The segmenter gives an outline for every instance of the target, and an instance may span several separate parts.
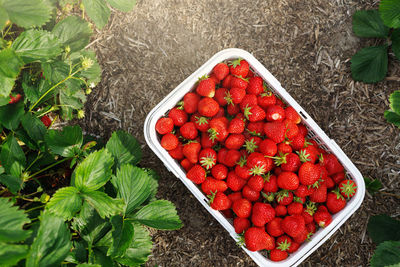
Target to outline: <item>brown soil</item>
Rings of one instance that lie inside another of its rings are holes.
[[[103,80],[90,97],[86,107],[86,116],[83,125],[87,132],[106,137],[114,130],[121,128],[127,130],[138,138],[143,145],[144,155],[142,165],[156,169],[161,176],[158,197],[171,200],[176,206],[185,227],[178,231],[153,231],[154,249],[147,266],[254,266],[253,261],[238,247],[230,236],[207,212],[176,177],[170,173],[146,145],[143,135],[143,123],[148,112],[174,88],[215,53],[225,48],[236,47],[249,51],[274,74],[282,84],[330,137],[334,139],[365,176],[380,179],[384,185],[383,192],[399,193],[400,184],[399,173],[399,130],[385,122],[383,113],[388,107],[388,95],[399,87],[399,81],[385,81],[373,86],[355,82],[351,79],[349,58],[361,47],[367,45],[367,41],[353,36],[351,28],[351,16],[356,9],[376,8],[376,1],[337,0],[333,1],[269,0],[216,0],[139,0],[135,10],[127,14],[115,13],[108,28],[98,33],[91,47],[95,49],[103,69]],[[301,266],[327,265],[367,266],[374,247],[366,232],[367,219],[373,214],[386,213],[396,216],[400,215],[400,200],[381,193],[374,196],[366,194],[363,205],[326,243],[318,248]],[[391,55],[388,77],[400,76],[399,65]]]

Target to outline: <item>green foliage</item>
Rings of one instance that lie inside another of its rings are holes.
[[[43,0],[31,0],[27,1],[23,0],[5,0],[0,2],[0,7],[2,7],[7,14],[7,17],[13,22],[22,27],[27,28],[41,26],[50,20],[52,12],[52,6],[49,6],[47,2]]]
[[[383,80],[386,75],[387,71],[388,60],[387,49],[387,45],[381,46],[367,47],[360,50],[352,57],[351,62],[351,66],[352,76],[354,80],[358,81],[362,81],[366,83],[374,83]]]
[[[384,116],[389,123],[392,123],[398,127],[400,127],[400,91],[398,90],[391,94],[389,99],[390,103],[390,110],[386,110],[384,114]]]
[[[353,30],[356,35],[360,37],[377,37],[386,38],[389,33],[389,28],[384,25],[380,17],[378,10],[359,10],[354,13],[353,18]]]
[[[391,28],[399,28],[400,26],[400,2],[397,0],[381,0],[379,7],[379,12],[382,19],[385,25]]]
[[[367,177],[364,177],[364,183],[365,181],[366,188],[370,194],[374,194],[378,192],[382,187],[382,183],[379,180],[375,179],[371,179]]]
[[[380,244],[379,244],[374,254],[371,259],[370,263],[372,267],[377,267],[386,266],[391,267],[391,266],[395,267],[400,266],[400,241],[386,241]]]

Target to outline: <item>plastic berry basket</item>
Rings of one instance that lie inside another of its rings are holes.
[[[159,118],[163,116],[181,100],[185,94],[193,89],[199,77],[204,75],[210,73],[215,65],[223,61],[228,61],[239,57],[246,60],[249,64],[251,69],[258,75],[263,78],[273,92],[281,97],[286,103],[294,108],[300,115],[303,123],[309,130],[308,138],[313,139],[323,148],[327,151],[334,154],[342,164],[346,171],[347,178],[352,180],[356,183],[358,188],[356,194],[348,202],[345,208],[341,211],[333,215],[333,220],[326,228],[320,229],[314,234],[309,242],[304,242],[297,251],[289,255],[286,260],[278,262],[273,262],[266,257],[266,251],[252,252],[242,246],[243,250],[260,266],[297,266],[328,239],[361,205],[365,194],[365,185],[361,174],[355,166],[336,143],[332,138],[331,140],[307,113],[289,94],[281,85],[277,79],[254,57],[249,52],[239,49],[231,48],[220,51],[211,58],[167,95],[162,101],[151,110],[146,119],[144,125],[144,135],[147,143],[152,150],[161,160],[169,171],[175,174],[185,185],[204,207],[227,231],[237,242],[240,237],[236,234],[231,220],[224,217],[221,212],[212,209],[209,205],[207,197],[201,191],[196,184],[186,178],[186,173],[179,163],[172,158],[161,146],[160,141],[155,129],[155,125]]]

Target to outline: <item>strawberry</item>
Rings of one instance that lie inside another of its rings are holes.
[[[232,204],[231,200],[223,193],[221,192],[212,193],[212,194],[210,198],[210,206],[215,210],[225,210],[230,208]]]
[[[228,169],[225,165],[221,164],[217,164],[213,167],[212,167],[211,172],[212,176],[216,179],[221,180],[227,179],[226,178],[228,174]]]
[[[200,78],[199,81],[198,85],[196,89],[197,94],[198,94],[201,96],[212,98],[215,94],[215,82],[214,80],[209,78],[207,75]]]
[[[264,91],[264,83],[262,78],[258,76],[256,76],[249,79],[249,83],[247,89],[247,93],[249,94],[258,95]]]
[[[224,118],[215,118],[211,120],[210,119],[209,126],[210,124],[210,128],[208,131],[210,138],[213,142],[215,140],[221,142],[225,140],[229,133],[228,132],[227,126],[228,124],[225,120],[224,122]]]
[[[180,163],[180,164],[184,169],[187,172],[195,165],[193,164],[186,158],[184,158]]]
[[[299,179],[297,175],[293,172],[286,172],[284,171],[279,175],[277,179],[278,187],[288,190],[295,190],[298,188],[299,184]]]
[[[288,253],[289,252],[285,251],[289,249],[289,246],[287,244],[283,244],[277,248],[271,250],[270,252],[269,259],[276,262],[284,260],[288,257]]]
[[[201,114],[196,114],[191,117],[191,121],[195,124],[196,129],[200,131],[201,132],[207,132],[209,128],[209,119],[205,117],[200,115]]]
[[[256,175],[255,176],[251,176],[249,180],[247,182],[247,186],[248,186],[253,190],[258,191],[258,192],[262,190],[264,186],[264,178],[262,176]]]
[[[246,107],[250,107],[257,106],[258,105],[257,101],[257,97],[254,95],[250,94],[246,94],[243,98],[239,105],[241,111],[244,112],[244,111]]]
[[[228,151],[227,149],[223,147],[223,148],[220,149],[217,153],[217,162],[222,163],[220,164],[225,164],[225,161],[226,155]]]
[[[327,176],[326,175],[326,179],[325,177],[324,180],[326,183],[328,189],[330,189],[334,187],[335,187],[335,183],[331,177]]]
[[[293,153],[290,153],[285,156],[285,162],[280,165],[283,171],[296,172],[299,170],[301,164],[299,156]]]
[[[286,128],[284,123],[276,121],[277,122],[268,122],[264,124],[264,132],[267,136],[270,139],[277,143],[279,143],[283,142],[285,138],[285,134]]]
[[[198,107],[198,103],[200,100],[200,96],[197,94],[190,92],[186,94],[183,99],[183,106],[186,113],[191,114],[196,112]]]
[[[239,161],[241,157],[241,153],[239,151],[235,150],[228,150],[227,154],[226,155],[224,160],[224,164],[229,167],[234,167],[238,161]]]
[[[290,120],[286,119],[284,119],[283,122],[285,124],[286,128],[286,136],[288,139],[292,138],[298,134],[299,132],[298,127],[295,123]]]
[[[231,209],[226,209],[228,210],[222,210],[221,212],[225,218],[231,218],[235,217],[233,215],[233,213]]]
[[[199,162],[204,168],[208,170],[212,168],[216,165],[217,157],[217,153],[211,148],[205,148],[199,152]]]
[[[242,101],[246,94],[246,93],[245,89],[236,87],[232,87],[229,91],[230,97],[231,95],[231,100],[233,104],[238,104]],[[229,101],[228,102],[229,104]]]
[[[332,221],[332,217],[330,213],[326,211],[317,211],[314,215],[314,220],[319,226],[324,228],[325,227],[329,225]]]
[[[266,120],[269,121],[283,121],[285,117],[285,110],[281,107],[277,105],[271,105],[267,107],[266,112]]]
[[[197,128],[193,122],[186,122],[185,124],[181,126],[179,130],[181,135],[186,139],[187,139],[191,140],[196,138],[198,134]]]
[[[249,169],[246,165],[247,160],[246,159],[246,158],[242,156],[240,160],[238,161],[234,171],[236,175],[243,179],[247,179],[246,180],[251,176],[251,173]]]
[[[338,184],[342,181],[345,180],[346,177],[344,172],[338,172],[340,173],[333,174],[331,177],[336,184]]]
[[[292,147],[287,143],[289,142],[285,142],[283,143],[279,143],[277,146],[278,153],[284,154],[288,154],[293,152],[293,151]]]
[[[262,140],[260,137],[256,136],[251,136],[245,140],[245,144],[243,146],[247,152],[248,153],[258,152],[260,150],[258,149],[260,142],[261,144]]]
[[[305,229],[305,222],[303,217],[299,215],[289,215],[284,218],[281,223],[281,226],[284,232],[291,237],[295,237],[301,234]]]
[[[225,111],[223,107],[219,107],[217,114],[212,117],[214,118],[225,118]]]
[[[242,193],[243,197],[251,201],[257,201],[260,197],[260,191],[253,190],[253,189],[246,185],[245,185],[242,190]]]
[[[184,157],[183,150],[183,146],[181,142],[179,142],[177,147],[174,149],[168,151],[169,155],[173,158],[177,160],[182,160]]]
[[[292,242],[288,250],[288,253],[292,253],[296,251],[297,251],[300,246],[300,244],[296,242],[292,241]]]
[[[15,104],[17,103],[21,100],[22,96],[21,94],[17,94],[14,98],[14,96],[10,94],[10,99],[8,103],[11,104]]]
[[[244,135],[240,134],[231,134],[226,138],[225,142],[225,146],[227,149],[231,149],[238,150],[242,147],[245,142],[245,138]]]
[[[314,234],[316,231],[316,224],[313,222],[309,223],[306,223],[306,228],[309,234]]]
[[[170,118],[173,120],[174,125],[179,127],[186,123],[188,119],[188,115],[179,107],[174,107],[169,111],[168,116]]]
[[[303,211],[303,205],[301,203],[297,202],[293,202],[287,206],[287,211],[289,215],[293,215],[298,214],[296,215],[301,215]]]
[[[235,104],[231,103],[233,104],[228,104],[227,107],[227,113],[232,116],[237,115],[240,111],[239,105]]]
[[[166,133],[161,139],[161,146],[165,149],[169,151],[174,149],[178,146],[179,142],[178,138],[173,134],[171,133]]]
[[[220,81],[224,79],[229,73],[229,67],[224,63],[218,63],[213,69],[212,71],[216,78]]]
[[[230,73],[233,75],[239,76],[246,77],[249,71],[249,65],[247,61],[240,58],[237,59],[233,61],[228,64],[229,66]]]
[[[45,115],[40,118],[42,119],[40,119],[45,126],[45,127],[49,128],[52,123],[52,120],[46,115]],[[161,127],[162,130],[165,130],[170,129],[168,127],[164,129]],[[168,132],[162,133],[159,132],[160,134],[164,134],[170,132],[169,130]],[[173,127],[173,122],[171,121],[172,129]],[[157,125],[158,121],[156,124],[156,131],[157,129]],[[160,124],[158,128],[160,131]],[[165,126],[167,126],[166,124]]]
[[[200,140],[202,148],[210,148],[216,145],[217,143],[217,141],[212,139],[209,134],[208,132],[202,132],[201,134],[201,138]]]
[[[277,177],[274,175],[265,175],[265,180],[263,190],[265,192],[277,192],[278,190]]]
[[[294,191],[294,194],[298,197],[306,197],[310,195],[311,195],[314,190],[314,188],[310,187],[311,188],[307,188],[309,187],[303,184],[300,184],[298,188]]]
[[[276,239],[276,246],[278,246],[282,243],[287,243],[285,244],[289,245],[293,242],[291,238],[287,235],[284,234],[280,236]]]
[[[300,244],[307,240],[308,236],[308,232],[306,228],[304,228],[304,230],[298,235],[294,237],[293,236],[293,241]],[[303,217],[301,216],[300,216],[301,218]],[[299,216],[298,214],[297,216]]]
[[[283,205],[278,205],[275,207],[276,215],[277,216],[285,216],[287,213],[287,207]]]
[[[260,152],[264,154],[265,156],[269,156],[272,157],[276,155],[277,151],[277,146],[275,142],[269,139],[265,139],[260,143],[259,148]]]
[[[198,156],[201,149],[201,144],[196,141],[192,142],[190,142],[183,147],[183,153],[188,160],[192,163],[194,164],[198,162]]]
[[[264,250],[262,249],[270,250],[274,248],[275,246],[275,242],[274,238],[269,235],[262,229],[255,227],[251,227],[245,232],[244,236],[246,248],[251,251],[255,251]]]
[[[287,206],[288,205],[293,202],[293,193],[286,190],[282,190],[278,192],[276,196],[277,203],[283,205]]]
[[[354,196],[357,190],[357,185],[351,180],[344,180],[339,183],[339,188],[340,192],[343,197],[350,198]]]
[[[306,224],[313,222],[314,220],[313,216],[314,212],[312,212],[312,214],[307,211],[307,208],[306,210],[302,210],[304,211],[300,214],[302,215],[304,219]]]
[[[232,208],[234,212],[237,216],[242,218],[246,218],[250,217],[251,212],[252,208],[252,204],[251,203],[248,199],[243,198],[233,202],[232,207]]]
[[[287,107],[286,106],[286,104],[281,100],[283,99],[277,98],[276,101],[276,105],[278,105],[282,107],[283,108]]]
[[[210,195],[214,192],[222,192],[226,191],[228,187],[225,181],[213,179],[213,178],[208,177],[201,185],[202,190],[206,195]]]
[[[308,135],[308,131],[305,125],[302,124],[298,124],[299,133],[305,137]]]
[[[216,85],[220,83],[220,80],[212,73],[209,77],[214,83]]]
[[[296,124],[299,124],[301,122],[301,118],[300,116],[293,107],[287,107],[285,110],[285,117],[290,120]]]
[[[312,185],[316,183],[320,178],[321,176],[321,172],[320,168],[316,165],[307,161],[300,166],[298,174],[299,176],[300,183],[304,185]]]
[[[235,74],[232,78],[231,83],[231,88],[239,88],[245,90],[247,89],[249,83],[249,79],[248,78],[244,78],[241,76],[235,76]]]
[[[227,75],[225,78],[224,80],[223,78],[222,85],[223,88],[227,88],[227,89],[231,88],[231,81],[233,76],[231,75]]]
[[[346,205],[346,201],[342,195],[338,192],[337,191],[333,191],[327,194],[326,205],[330,213],[334,214],[342,210]]]
[[[244,120],[238,118],[234,118],[229,122],[228,132],[234,134],[232,133],[238,134],[243,133],[243,132],[245,128],[245,124]]]
[[[246,166],[250,169],[250,172],[254,175],[262,175],[265,173],[269,172],[273,167],[273,162],[270,158],[265,158],[262,153],[257,152],[253,152],[255,153],[250,154],[247,160]]]
[[[327,207],[323,205],[319,205],[317,209],[317,211],[321,211],[328,212],[328,208]]]
[[[247,78],[251,78],[255,76],[255,74],[250,68],[249,71],[246,77]]]
[[[320,184],[309,197],[310,201],[314,202],[321,203],[325,202],[327,199],[327,190],[326,183],[324,182]]]
[[[253,206],[251,219],[252,223],[256,226],[262,227],[267,223],[271,221],[275,216],[275,211],[273,207],[269,204],[261,203],[262,202],[258,202],[253,205]]]
[[[238,191],[242,189],[246,184],[247,181],[246,180],[239,177],[234,171],[230,171],[228,174],[227,179],[226,181],[229,188],[233,191]]]
[[[280,236],[284,234],[284,231],[282,230],[281,223],[283,219],[278,217],[274,217],[272,220],[267,223],[266,228],[267,231],[271,236],[276,237]]]
[[[243,233],[245,231],[249,228],[250,228],[250,221],[246,218],[236,217],[233,221],[234,228],[236,233],[239,234]]]
[[[259,122],[249,122],[247,126],[247,132],[254,136],[263,136],[264,134],[264,123],[261,121],[257,121]]]
[[[172,132],[172,131],[174,127],[174,123],[172,119],[170,118],[160,118],[157,122],[155,128],[158,133],[162,135]],[[42,119],[44,117],[43,115]],[[48,127],[47,125],[46,127]]]
[[[301,149],[297,152],[300,158],[300,161],[303,162],[303,163],[308,161],[309,162],[314,164],[318,158],[318,151],[316,147],[312,145],[306,147]]]
[[[257,97],[257,101],[260,106],[265,109],[266,109],[271,105],[275,105],[276,103],[276,98],[274,94],[270,91],[265,91],[258,95]]]
[[[206,173],[204,169],[200,165],[196,164],[187,172],[186,177],[193,182],[197,184],[200,184],[204,182],[206,177]]]
[[[230,92],[225,88],[219,88],[215,91],[214,100],[216,100],[221,107],[225,106],[229,103],[228,102],[230,96],[226,95]]]
[[[265,119],[266,115],[265,111],[263,109],[257,105],[253,106],[246,106],[244,110],[244,114],[247,119],[251,122],[256,122],[261,121]]]
[[[214,99],[207,97],[203,97],[198,103],[198,111],[202,116],[211,117],[215,116],[218,113],[219,109],[219,104]]]
[[[326,168],[328,172],[328,175],[332,175],[338,173],[343,172],[344,168],[343,167],[334,154],[327,154],[326,156],[325,154],[320,162],[320,164]]]

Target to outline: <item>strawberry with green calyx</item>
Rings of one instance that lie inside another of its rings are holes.
[[[229,123],[223,119],[225,118],[215,118],[209,121],[209,123],[210,127],[208,131],[209,136],[212,141],[219,141],[221,142],[225,140],[229,134],[227,128],[228,124]]]
[[[251,224],[249,220],[246,218],[236,217],[233,221],[234,228],[236,233],[239,234],[241,234],[249,228],[250,228]]]
[[[243,113],[247,119],[251,122],[258,122],[264,120],[266,115],[265,112],[262,108],[257,105],[251,106],[247,105],[244,109]]]
[[[325,227],[329,225],[332,221],[332,217],[330,213],[325,211],[317,211],[314,215],[314,220],[319,226],[324,228]]]
[[[280,142],[277,146],[277,150],[279,154],[280,151],[280,153],[285,154],[292,153],[293,151],[292,147],[290,145],[290,141],[285,141],[281,143]]]
[[[258,152],[253,152],[255,153],[252,153],[248,156],[246,165],[250,170],[250,172],[254,175],[262,175],[270,171],[273,167],[273,163],[271,159],[267,158],[264,157],[264,155]]]
[[[250,135],[255,136],[262,137],[264,134],[264,123],[261,121],[257,122],[249,122],[247,125],[246,133],[247,131]]]
[[[174,124],[174,125],[179,127],[186,123],[188,119],[188,116],[185,111],[181,110],[183,109],[181,105],[180,107],[175,107],[170,110],[168,114],[168,117],[172,119]]]
[[[324,166],[328,172],[329,177],[330,176],[337,173],[343,172],[344,168],[343,167],[334,154],[327,154],[323,156],[322,160],[319,161],[320,165]]]
[[[283,162],[280,167],[281,167],[283,171],[297,172],[301,164],[300,159],[298,155],[294,153],[288,153],[285,157],[285,161],[287,162]]]
[[[314,190],[314,188],[313,187],[305,186],[307,185],[300,184],[298,188],[294,191],[294,194],[298,197],[306,197],[312,194]]]
[[[196,141],[189,141],[188,143],[183,146],[183,151],[182,151],[185,156],[191,163],[196,164],[198,161],[199,155],[201,148],[201,144]]]
[[[210,203],[211,208],[212,208],[215,210],[226,210],[230,208],[231,208],[232,203],[231,201],[224,193],[220,192],[211,192],[211,195],[208,195]]]
[[[202,150],[201,150],[199,154],[199,163],[207,170],[211,169],[212,168],[216,165],[217,157],[217,153],[211,148],[206,148]]]
[[[275,241],[274,238],[267,234],[264,230],[257,227],[252,227],[248,229],[247,230],[244,235],[245,240],[246,248],[251,251],[257,251],[265,249],[268,250],[274,249],[275,245]]]
[[[298,134],[299,133],[298,126],[293,122],[287,119],[284,119],[283,122],[285,124],[286,128],[286,132],[285,134],[288,139],[292,138]]]
[[[207,97],[203,97],[198,103],[198,111],[200,115],[207,117],[211,117],[215,116],[218,112],[220,107],[218,103],[214,99]]]
[[[239,114],[240,110],[239,105],[237,104],[233,104],[234,103],[227,105],[227,106],[226,110],[229,115],[233,116]]]
[[[339,188],[341,195],[347,198],[350,198],[354,196],[357,190],[357,185],[353,182],[355,181],[349,180],[344,180],[339,183]]]
[[[171,133],[167,133],[161,138],[161,142],[160,142],[162,147],[168,151],[175,149],[178,146],[179,142],[178,138],[173,134]]]
[[[305,204],[306,201],[304,200],[307,198],[303,197],[294,196],[293,201],[294,202],[300,203],[301,204]]]
[[[274,201],[275,197],[275,193],[271,192],[263,192],[262,190],[261,195],[265,200],[264,203],[265,201],[270,202],[269,203]]]
[[[172,119],[171,118],[167,118],[163,117],[164,118],[160,118],[157,122],[155,128],[158,133],[162,135],[172,132],[174,127],[174,123]]]
[[[266,120],[269,121],[283,121],[285,117],[285,111],[281,106],[277,105],[271,105],[267,107],[266,112]]]
[[[201,135],[200,141],[202,148],[213,148],[217,151],[218,150],[214,148],[218,145],[216,144],[218,144],[216,140],[212,140],[208,132],[202,132]]]
[[[280,174],[279,174],[277,179],[278,187],[279,187],[286,190],[295,190],[298,188],[299,184],[299,179],[297,175],[293,172],[285,172],[285,171]]]
[[[222,87],[220,88],[219,88],[215,91],[214,100],[216,100],[221,107],[223,107],[227,105],[228,103],[227,94],[229,94],[229,93],[228,89]]]
[[[318,187],[314,189],[313,193],[309,196],[310,201],[318,203],[322,203],[326,201],[327,199],[327,189],[326,184],[325,182],[321,182],[318,186]]]
[[[231,83],[231,88],[238,88],[246,90],[248,86],[249,82],[249,80],[248,78],[244,78],[241,76],[235,76],[235,74],[232,78]]]
[[[318,157],[318,150],[314,147],[316,146],[307,146],[306,148],[302,148],[302,149],[296,152],[299,156],[302,163],[307,162],[313,163],[313,164],[317,161]]]
[[[199,95],[195,93],[190,92],[186,94],[185,95],[183,99],[183,107],[185,112],[189,114],[195,113],[197,111],[198,105],[199,100],[200,102],[200,97]]]
[[[232,87],[229,91],[230,99],[231,97],[232,104],[237,104],[241,103],[246,94],[246,93],[245,89],[236,87]],[[229,105],[230,103],[229,98],[227,98],[227,101]]]
[[[255,136],[250,138],[246,140],[245,141],[243,147],[245,148],[248,153],[252,153],[256,151],[257,151],[258,147],[259,147],[258,144],[260,143],[261,139],[258,137]]]
[[[281,226],[284,232],[291,237],[296,237],[300,235],[305,230],[306,230],[305,226],[305,222],[303,217],[299,215],[289,215],[284,218],[281,223]]]
[[[282,190],[278,192],[276,196],[276,199],[278,203],[279,204],[287,206],[288,205],[293,202],[293,193],[287,190]]]
[[[246,94],[242,100],[239,105],[241,111],[244,112],[245,108],[247,107],[251,107],[259,105],[258,104],[256,95]]]
[[[276,262],[284,260],[288,257],[288,253],[287,251],[289,250],[291,243],[290,241],[286,240],[284,240],[284,241],[277,243],[276,248],[271,250],[269,259]]]
[[[346,201],[342,195],[338,192],[338,189],[335,190],[327,194],[326,205],[330,213],[334,214],[342,210],[346,205]]]
[[[276,103],[276,97],[272,92],[268,90],[264,90],[261,94],[257,96],[257,101],[260,106],[264,109],[266,109],[271,105],[275,105]]]
[[[265,182],[264,181],[264,186],[263,190],[266,192],[269,192],[274,193],[278,191],[277,177],[269,172],[261,176],[264,178]]]
[[[245,142],[245,138],[243,134],[229,134],[227,138],[226,139],[224,144],[227,149],[231,149],[238,150],[243,146]]]
[[[211,172],[212,176],[216,179],[221,180],[225,180],[228,174],[228,169],[225,165],[221,164],[216,164],[213,168],[212,166]]]
[[[203,167],[197,164],[196,164],[187,172],[186,177],[193,182],[197,184],[200,184],[204,182],[206,177],[206,172]]]
[[[201,132],[207,132],[209,128],[209,119],[206,117],[199,115],[201,114],[197,114],[191,117],[191,121],[194,123],[196,128]]]
[[[249,65],[247,61],[240,58],[237,59],[228,63],[229,69],[231,74],[234,75],[239,76],[246,77],[249,71]]]
[[[47,126],[47,128],[51,126],[52,122],[52,120],[46,115],[45,115],[40,118],[42,119],[40,119],[45,126],[46,128]],[[156,125],[156,131],[157,129],[157,123]],[[173,124],[172,122],[172,126],[173,128]]]
[[[234,171],[236,175],[243,179],[247,180],[252,175],[249,169],[246,165],[247,160],[245,156],[242,156],[239,161],[238,161]]]
[[[198,95],[211,98],[214,97],[215,93],[215,83],[213,79],[210,79],[210,77],[206,75],[205,75],[200,78],[199,77],[199,81],[196,91]]]
[[[228,76],[229,72],[229,68],[227,64],[223,63],[218,63],[213,69],[212,71],[216,78],[220,81],[224,79]]]

